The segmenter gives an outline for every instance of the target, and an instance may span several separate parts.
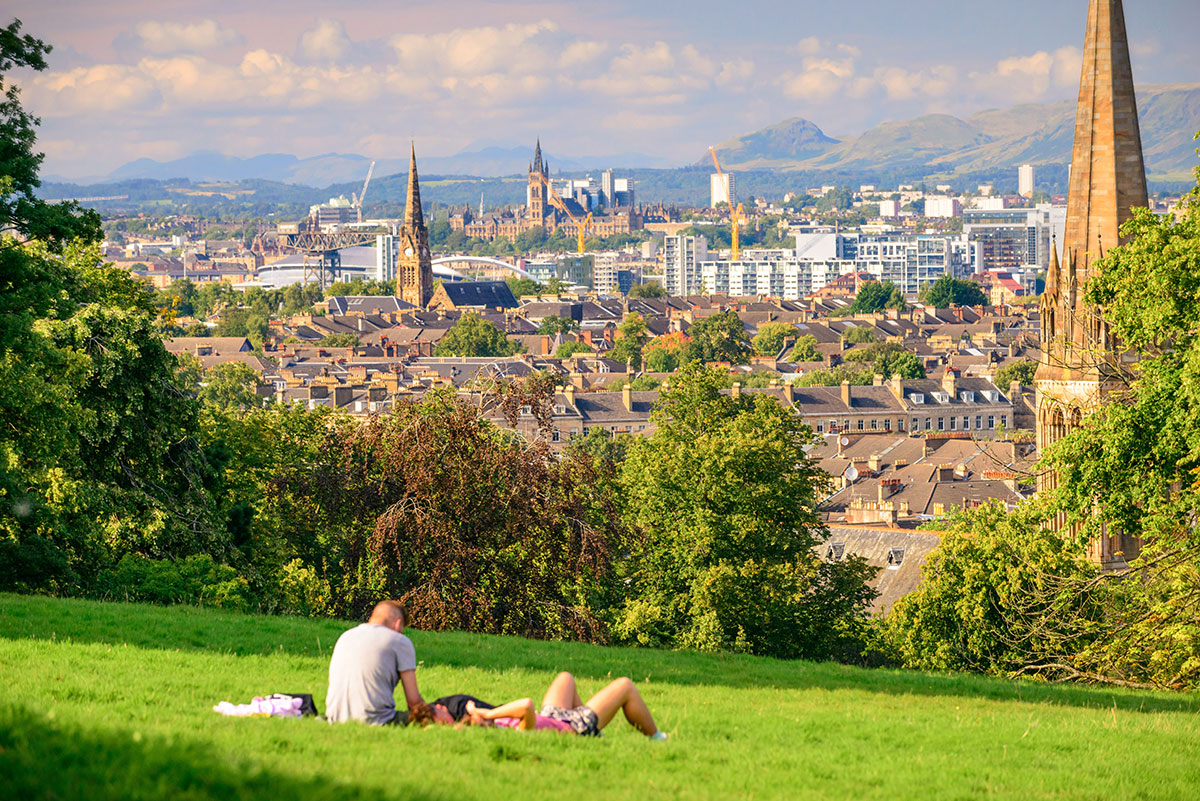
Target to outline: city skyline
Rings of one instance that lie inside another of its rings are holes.
[[[38,148],[47,154],[45,172],[76,176],[98,175],[134,158],[173,159],[204,148],[244,157],[272,151],[307,156],[333,151],[382,157],[405,152],[410,138],[429,156],[451,155],[478,141],[512,145],[539,135],[570,155],[640,152],[685,163],[698,159],[708,145],[794,115],[809,118],[833,136],[855,134],[882,121],[939,112],[962,116],[986,108],[1072,99],[1079,81],[1079,40],[1087,3],[1040,4],[1024,0],[961,11],[928,0],[907,4],[904,13],[864,13],[888,3],[866,3],[853,19],[820,5],[743,4],[734,15],[715,3],[660,2],[649,10],[631,3],[459,2],[453,10],[409,2],[399,9],[368,1],[328,16],[328,9],[312,2],[265,3],[253,10],[221,1],[197,11],[188,3],[159,3],[150,18],[132,3],[59,3],[52,9],[18,0],[14,12],[26,32],[55,45],[46,73],[15,72],[26,106],[43,119]],[[1140,4],[1128,19],[1135,78],[1142,84],[1194,81],[1194,43],[1200,32],[1200,10],[1191,0],[1157,0]],[[785,11],[798,22],[779,24]]]

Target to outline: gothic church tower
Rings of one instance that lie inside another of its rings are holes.
[[[422,211],[414,145],[411,152],[408,182],[406,216],[398,233],[399,249],[396,266],[398,294],[401,299],[423,309],[426,307],[433,293],[433,277],[427,230]]]
[[[548,196],[548,191],[544,181],[549,179],[549,170],[548,163],[543,161],[539,137],[537,141],[534,158],[530,165],[527,195],[527,206],[530,221],[540,226],[545,225],[546,219]]]
[[[1041,304],[1042,354],[1035,381],[1037,396],[1037,439],[1039,451],[1064,437],[1118,385],[1119,359],[1099,310],[1084,302],[1083,291],[1096,260],[1120,242],[1119,226],[1132,216],[1132,208],[1148,206],[1147,187],[1122,0],[1090,0],[1083,64],[1077,110],[1065,232],[1061,258],[1053,251]],[[1134,555],[1138,544],[1121,535],[1106,534],[1090,546],[1090,557],[1108,567],[1119,566]],[[1039,489],[1053,488],[1056,476],[1046,475],[1039,478]]]

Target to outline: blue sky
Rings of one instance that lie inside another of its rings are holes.
[[[705,146],[789,117],[807,117],[831,135],[859,133],[880,121],[937,112],[966,116],[980,109],[1074,98],[1087,8],[1086,0],[995,0],[969,3],[940,0],[821,2],[662,0],[592,2],[461,0],[430,2],[360,0],[352,5],[306,0],[239,2],[10,0],[9,7],[28,32],[56,45],[48,72],[15,74],[29,108],[41,116],[45,171],[79,177],[99,175],[137,156],[168,160],[204,148],[242,156],[275,151],[307,156],[333,151],[392,158],[414,137],[420,154],[449,155],[478,140],[523,144],[539,134],[553,152],[579,156],[638,151],[688,164],[703,155]],[[1141,83],[1200,82],[1200,0],[1140,0],[1125,4],[1136,79]]]

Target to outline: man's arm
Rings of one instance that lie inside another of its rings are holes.
[[[410,710],[419,704],[425,703],[419,691],[416,677],[415,670],[405,670],[400,673],[400,682],[403,688],[404,693],[407,706]]]

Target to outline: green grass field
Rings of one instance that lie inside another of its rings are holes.
[[[617,719],[601,741],[555,734],[477,729],[381,729],[352,724],[334,727],[312,720],[226,719],[211,711],[212,704],[276,692],[312,692],[323,707],[328,654],[344,624],[332,621],[234,615],[214,611],[0,595],[0,797],[7,799],[453,799],[675,798],[900,799],[1194,799],[1200,796],[1200,698],[1046,685],[741,657],[609,648],[461,634],[409,633],[417,646],[420,684],[425,697],[467,691],[496,702],[541,692],[558,669],[576,672],[584,697],[613,677],[627,674],[637,681],[670,742],[651,743]]]

